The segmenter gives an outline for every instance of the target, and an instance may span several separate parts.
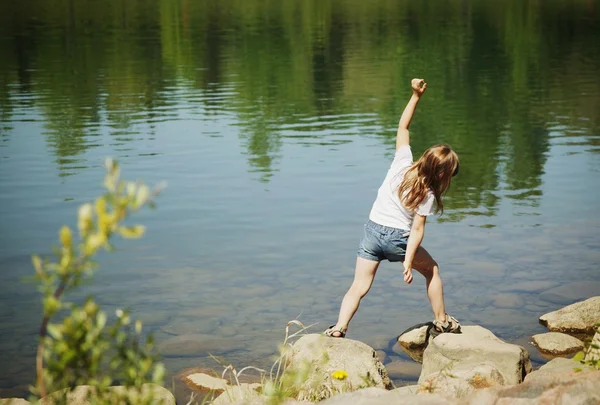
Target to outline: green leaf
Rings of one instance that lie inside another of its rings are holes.
[[[96,322],[97,326],[99,329],[103,329],[106,324],[107,318],[106,313],[102,311],[100,311],[97,316]]]
[[[48,334],[55,339],[62,339],[63,336],[60,325],[56,324],[48,324],[47,329]]]
[[[61,308],[61,304],[59,300],[52,295],[51,295],[44,298],[43,303],[44,308],[44,312],[47,316],[51,316],[55,313]]]
[[[124,226],[119,228],[118,232],[122,237],[130,239],[140,238],[144,234],[145,230],[145,227],[141,225],[134,225],[136,226],[126,227]]]
[[[579,362],[583,360],[585,356],[585,353],[582,351],[581,351],[577,353],[573,358],[574,361],[578,361]]]

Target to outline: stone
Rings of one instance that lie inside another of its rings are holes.
[[[596,361],[600,360],[600,329],[598,329],[595,334],[590,344],[590,345],[586,351],[586,354],[584,360],[587,361]]]
[[[303,336],[294,344],[286,355],[288,367],[285,372],[292,373],[303,373],[310,369],[309,377],[298,388],[300,393],[298,399],[322,400],[328,398],[331,394],[331,387],[344,389],[355,390],[365,385],[367,380],[370,386],[386,389],[392,389],[392,383],[385,368],[378,358],[374,349],[364,343],[350,339],[329,338],[319,334],[309,334]],[[344,381],[339,381],[332,378],[332,373],[338,370],[344,370],[348,376]]]
[[[227,380],[204,373],[193,373],[183,377],[183,380],[187,385],[196,390],[214,392],[220,394],[228,388],[229,384]]]
[[[140,394],[143,398],[151,396],[153,403],[164,405],[176,405],[175,398],[171,392],[164,387],[154,384],[143,384],[141,392],[122,386],[114,386],[109,389],[114,396],[110,403],[118,405],[123,404],[140,402]],[[67,405],[90,405],[89,396],[94,389],[94,387],[86,385],[82,385],[76,387],[67,394]],[[55,400],[67,392],[63,390],[51,394],[43,398],[39,401],[40,405],[54,405],[61,402]],[[125,397],[127,401],[123,400]]]
[[[523,347],[505,342],[498,338],[490,331],[480,326],[462,326],[462,334],[441,334],[430,342],[424,353],[422,370],[419,379],[419,384],[427,380],[430,375],[441,372],[445,370],[451,373],[466,372],[483,364],[488,364],[497,370],[502,377],[504,385],[519,384],[532,368],[528,353]],[[497,382],[501,379],[493,379]]]
[[[396,392],[398,394],[402,396],[407,395],[417,394],[417,393],[419,389],[419,385],[409,385],[405,386],[393,389],[392,392]]]
[[[534,380],[526,380],[523,384],[507,387],[498,387],[487,389],[477,390],[467,397],[461,399],[461,404],[470,405],[586,405],[600,404],[600,391],[598,387],[600,383],[600,371],[585,371],[572,375],[557,374],[541,377]]]
[[[496,367],[489,362],[474,366],[458,367],[457,369],[451,368],[431,374],[424,379],[419,381],[419,388],[416,393],[430,392],[461,398],[466,396],[476,389],[487,388],[506,385],[504,377]]]
[[[389,391],[379,388],[370,387],[351,392],[345,393],[334,396],[326,400],[319,402],[319,405],[346,405],[350,404],[355,405],[449,405],[458,404],[454,400],[433,394],[422,394],[424,395],[409,394],[396,390]]]
[[[566,306],[561,309],[542,315],[539,319],[540,323],[545,326],[551,331],[578,334],[590,334],[594,332],[594,328],[596,323],[600,322],[600,296],[596,296],[585,300]]]
[[[428,330],[432,325],[431,321],[427,323],[419,324],[412,327],[401,333],[397,339],[400,346],[405,353],[414,360],[421,363],[423,358],[423,353],[428,342]]]
[[[597,294],[600,289],[600,282],[596,281],[580,281],[576,282],[565,284],[559,286],[545,291],[539,295],[539,298],[544,301],[562,305],[574,302],[580,300],[584,297],[589,297]]]
[[[24,399],[20,398],[9,398],[5,399],[0,399],[0,405],[27,405],[31,404],[30,402]]]
[[[584,345],[582,341],[569,335],[557,332],[549,332],[532,336],[532,342],[542,353],[554,355],[565,355],[574,353],[583,349]]]
[[[222,405],[242,403],[244,404],[248,403],[257,404],[261,404],[266,402],[266,397],[259,394],[256,390],[257,388],[255,384],[248,384],[242,383],[239,385],[230,386],[221,393],[212,403],[212,405]]]
[[[529,381],[546,377],[559,375],[566,376],[574,376],[578,372],[577,369],[591,370],[591,368],[571,359],[563,358],[559,357],[552,360],[543,365],[538,369],[533,371],[525,377],[525,381]]]

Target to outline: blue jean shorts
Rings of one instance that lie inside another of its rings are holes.
[[[369,220],[364,227],[364,235],[360,243],[357,255],[362,258],[373,261],[381,261],[385,259],[391,262],[404,262],[407,244],[410,231],[384,226]]]

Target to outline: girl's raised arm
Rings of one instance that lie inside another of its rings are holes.
[[[411,85],[413,93],[401,116],[398,127],[396,143],[396,150],[401,146],[408,145],[410,140],[409,135],[409,127],[416,107],[421,97],[424,93],[427,87],[427,83],[422,79],[415,78],[411,80]]]

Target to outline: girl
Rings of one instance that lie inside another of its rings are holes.
[[[422,79],[413,79],[411,83],[413,94],[401,116],[397,132],[395,157],[375,200],[358,250],[354,281],[342,302],[337,323],[326,330],[325,335],[338,338],[345,337],[349,323],[359,306],[360,301],[370,289],[380,261],[386,259],[392,262],[402,261],[404,266],[404,280],[408,285],[413,281],[412,271],[413,267],[426,278],[427,293],[435,318],[430,333],[433,337],[445,332],[460,333],[460,325],[456,319],[445,312],[442,282],[440,278],[438,265],[421,244],[424,234],[426,218],[436,211],[443,212],[442,196],[450,186],[451,178],[458,173],[459,161],[455,152],[448,145],[436,145],[429,148],[416,163],[412,163],[412,155],[409,143],[409,133],[408,129],[418,102],[428,86]]]

